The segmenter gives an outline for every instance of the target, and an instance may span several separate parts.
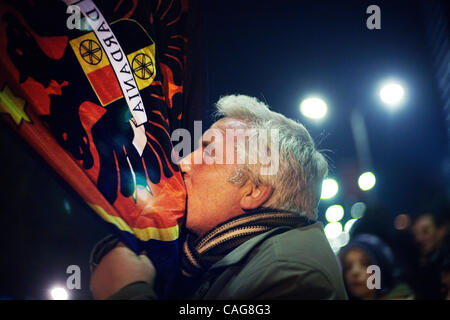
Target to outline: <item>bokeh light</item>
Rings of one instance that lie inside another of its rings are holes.
[[[344,214],[344,208],[340,205],[332,205],[327,209],[325,213],[325,217],[328,222],[337,222],[343,218]]]
[[[349,243],[350,237],[348,232],[342,232],[337,238],[339,247],[343,247]]]
[[[68,298],[68,294],[67,290],[61,287],[55,287],[50,290],[50,295],[53,300],[67,300]]]
[[[339,188],[338,184],[336,180],[331,178],[328,178],[323,180],[322,186],[321,199],[329,199],[335,196],[337,193],[339,189]]]
[[[330,245],[332,249],[335,254],[338,254],[339,250],[343,247],[348,244],[350,237],[348,233],[344,232],[340,232],[339,235],[333,238],[329,238],[328,240]]]
[[[345,233],[349,233],[351,229],[354,224],[358,219],[357,219],[354,218],[349,220],[345,223],[344,227],[344,231]]]
[[[362,174],[361,174],[358,180],[358,184],[361,190],[366,191],[371,189],[375,186],[376,180],[375,175],[371,172],[366,172]]]
[[[328,223],[324,228],[325,233],[328,239],[333,239],[338,237],[342,232],[342,224],[339,222],[330,222],[332,223]]]
[[[405,214],[400,214],[395,218],[394,222],[394,226],[396,230],[404,230],[408,228],[410,226],[411,220],[409,216]]]
[[[399,84],[394,82],[390,82],[383,85],[379,93],[381,99],[385,104],[391,108],[399,105],[399,104],[403,99],[404,95],[404,91],[403,87]]]
[[[352,218],[358,219],[363,217],[366,209],[367,208],[365,203],[363,202],[357,202],[353,204],[350,211]]]
[[[306,99],[301,102],[300,106],[300,110],[303,115],[308,118],[317,120],[320,119],[324,118],[327,113],[327,105],[323,99],[316,97],[312,97]]]

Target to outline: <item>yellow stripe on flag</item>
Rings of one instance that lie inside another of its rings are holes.
[[[138,239],[143,241],[147,241],[151,239],[163,241],[172,241],[176,240],[179,236],[179,226],[177,225],[167,228],[158,228],[154,227],[142,228],[132,228],[126,224],[126,223],[122,218],[109,215],[101,206],[89,204],[91,208],[95,211],[106,221],[113,224],[118,227],[121,231],[125,231],[130,233],[135,234]]]

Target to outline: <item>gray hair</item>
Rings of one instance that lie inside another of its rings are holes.
[[[257,184],[264,184],[272,186],[274,191],[271,197],[263,206],[284,210],[294,211],[313,219],[317,218],[317,209],[320,198],[322,181],[328,172],[328,165],[323,155],[316,150],[314,141],[303,125],[276,112],[270,110],[267,105],[255,98],[244,95],[230,95],[220,98],[216,105],[216,115],[240,119],[247,123],[250,129],[277,129],[279,136],[279,169],[275,175],[261,175],[257,167],[246,164],[238,166],[234,174],[228,181],[242,185],[249,179]]]

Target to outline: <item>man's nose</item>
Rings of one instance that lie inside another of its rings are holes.
[[[192,165],[193,153],[191,153],[185,157],[180,161],[179,166],[181,170],[182,173],[189,173],[192,169]]]

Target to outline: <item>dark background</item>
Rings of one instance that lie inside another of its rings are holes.
[[[335,198],[321,201],[319,219],[325,223],[323,213],[330,204],[342,204],[345,210],[344,222],[350,218],[350,207],[356,200],[383,207],[375,217],[369,215],[361,220],[363,230],[385,235],[389,243],[404,235],[396,234],[392,222],[396,215],[403,213],[414,215],[437,195],[449,193],[449,147],[442,101],[439,94],[427,32],[423,6],[434,1],[248,1],[227,1],[204,1],[204,28],[207,74],[207,102],[203,130],[213,121],[206,116],[220,96],[235,93],[251,95],[263,100],[274,109],[304,124],[318,144],[319,149],[325,149],[330,162],[330,175],[339,182],[340,190]],[[74,299],[90,298],[88,283],[89,275],[88,260],[91,247],[107,233],[91,210],[43,160],[5,124],[0,124],[0,173],[2,190],[0,194],[1,248],[0,298],[47,299],[49,288],[56,284],[64,285],[67,277],[66,268],[70,265],[80,265],[82,274],[82,289],[69,292]],[[350,111],[356,107],[364,117],[368,131],[373,171],[378,179],[375,188],[365,193],[357,188],[357,178],[364,168],[358,163],[350,122]],[[396,112],[386,111],[378,97],[378,87],[382,81],[392,77],[400,80],[406,85],[406,103]],[[303,117],[299,111],[300,100],[313,93],[320,95],[328,102],[328,116],[318,124]],[[373,3],[381,7],[381,30],[366,29],[367,7]],[[406,263],[411,258],[404,254]]]

